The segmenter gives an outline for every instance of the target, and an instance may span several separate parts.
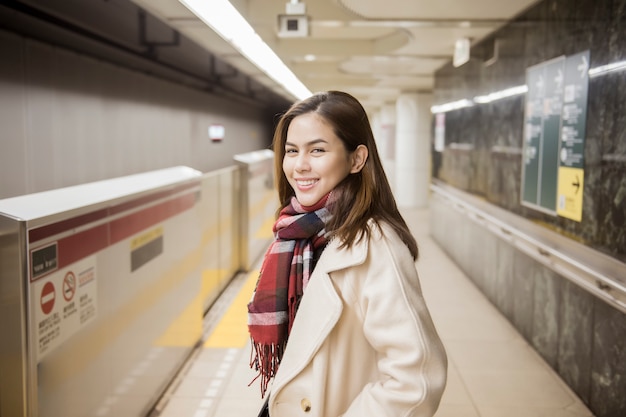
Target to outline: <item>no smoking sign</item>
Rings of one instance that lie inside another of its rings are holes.
[[[76,292],[76,278],[73,272],[69,271],[64,277],[63,286],[63,296],[66,301],[69,302],[73,299],[74,295]]]

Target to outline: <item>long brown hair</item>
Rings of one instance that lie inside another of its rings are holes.
[[[377,223],[383,221],[389,223],[409,249],[414,259],[418,258],[418,249],[417,244],[406,223],[399,212],[377,150],[374,138],[366,112],[356,98],[344,92],[336,91],[328,91],[314,94],[310,97],[294,104],[279,120],[273,137],[273,149],[275,153],[275,174],[281,209],[289,204],[295,192],[288,182],[282,168],[288,129],[292,120],[296,117],[308,113],[314,112],[325,120],[330,125],[349,153],[354,152],[359,145],[367,146],[369,156],[362,170],[357,173],[350,174],[340,183],[341,192],[334,206],[332,219],[326,226],[327,230],[342,240],[342,246],[350,247],[364,237],[369,238],[370,232],[367,220],[372,219]]]

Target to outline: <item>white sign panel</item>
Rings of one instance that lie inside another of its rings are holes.
[[[96,256],[90,256],[56,272],[34,282],[31,286],[31,313],[35,319],[35,345],[38,361],[61,344],[97,316],[97,285]]]

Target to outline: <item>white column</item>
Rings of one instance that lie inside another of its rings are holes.
[[[396,137],[395,186],[394,193],[399,207],[426,207],[428,203],[430,176],[430,130],[431,116],[430,109],[432,98],[431,94],[425,93],[404,93],[398,99],[396,103],[397,120],[396,125]]]
[[[380,109],[379,130],[376,140],[378,150],[383,167],[393,191],[395,187],[395,181],[394,177],[395,171],[396,144],[396,109],[395,105],[385,105]]]
[[[382,139],[382,129],[381,127],[382,123],[381,121],[382,117],[380,109],[375,112],[369,116],[371,128],[373,133],[377,148],[380,149],[383,145],[381,141]]]

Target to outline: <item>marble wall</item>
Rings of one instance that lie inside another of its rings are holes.
[[[554,271],[493,233],[474,217],[468,216],[466,211],[458,209],[458,205],[440,197],[435,193],[430,201],[431,233],[434,239],[463,270],[483,293],[516,328],[573,391],[585,402],[596,417],[623,417],[626,413],[626,315]]]
[[[626,68],[616,71],[589,78],[584,156],[584,188],[581,222],[534,209],[521,203],[523,165],[525,93],[486,103],[445,112],[445,147],[442,153],[433,150],[433,177],[503,209],[622,262],[626,262]],[[563,276],[502,240],[452,207],[447,207],[435,197],[431,201],[431,230],[434,238],[487,296],[598,417],[626,416],[626,315]],[[436,72],[434,104],[450,103],[526,84],[526,69],[558,57],[589,51],[590,68],[626,61],[626,0],[542,0],[489,38],[472,47],[470,61],[456,69],[450,64]],[[500,48],[495,62],[489,62],[496,41]]]
[[[582,218],[580,222],[538,211],[521,204],[522,158],[525,94],[445,113],[445,151],[433,155],[434,176],[456,187],[484,197],[494,204],[542,224],[626,263],[626,99],[626,69],[589,79],[584,160],[584,188]],[[546,0],[539,2],[491,37],[472,47],[470,61],[456,69],[450,64],[437,71],[433,103],[441,104],[526,84],[526,68],[560,56],[567,56],[590,50],[590,68],[626,60],[626,0]],[[495,39],[499,46],[498,59],[490,65],[486,61],[492,54]]]

